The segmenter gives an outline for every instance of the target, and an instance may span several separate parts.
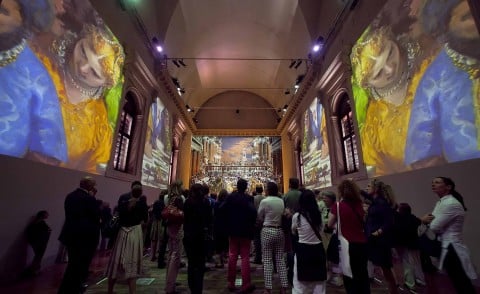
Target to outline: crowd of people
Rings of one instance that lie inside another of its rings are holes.
[[[158,268],[166,268],[164,293],[177,293],[177,278],[180,268],[186,264],[190,293],[203,293],[204,273],[209,270],[208,263],[214,263],[216,268],[226,268],[225,286],[230,292],[251,293],[256,287],[251,280],[251,262],[263,265],[264,293],[271,293],[275,285],[280,285],[280,293],[325,293],[327,282],[335,287],[344,287],[347,293],[370,293],[371,283],[375,281],[374,269],[380,270],[390,293],[399,293],[400,287],[414,293],[421,287],[428,293],[437,293],[435,274],[439,269],[445,271],[457,293],[477,293],[472,282],[477,276],[462,237],[463,224],[467,208],[462,196],[455,190],[455,183],[447,177],[435,177],[432,182],[432,191],[440,197],[432,212],[421,217],[414,216],[408,203],[397,203],[392,187],[377,179],[371,180],[365,190],[360,189],[354,180],[344,180],[338,186],[338,192],[302,189],[297,178],[289,179],[289,191],[282,196],[276,183],[257,184],[252,193],[248,194],[248,181],[239,178],[235,190],[230,194],[224,189],[217,195],[204,184],[193,184],[189,190],[183,189],[181,180],[173,182],[168,189],[161,191],[158,199],[149,207],[140,181],[131,182],[131,191],[120,196],[112,216],[109,205],[96,199],[96,181],[90,177],[83,177],[78,188],[65,198],[65,221],[59,239],[68,252],[68,263],[58,293],[80,293],[84,291],[89,267],[97,249],[109,249],[109,260],[105,273],[108,280],[108,293],[113,293],[117,279],[127,280],[130,293],[136,293],[136,280],[144,274],[142,265],[145,253],[150,252],[151,261],[158,261]],[[45,221],[49,213],[41,210],[26,230],[28,239],[36,254],[28,269],[30,273],[38,271],[51,231]],[[439,254],[433,254],[421,237],[428,232],[436,236],[429,242],[439,242]],[[237,263],[239,255],[241,259],[241,286],[236,285]],[[341,239],[349,243],[346,255],[339,246]],[[278,275],[279,284],[274,282]]]

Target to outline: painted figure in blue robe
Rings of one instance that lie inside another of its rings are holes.
[[[418,86],[412,107],[405,152],[405,163],[415,168],[434,166],[444,162],[452,162],[476,158],[480,158],[480,61],[480,37],[466,0],[451,0],[441,1],[442,5],[437,1],[430,0],[425,4],[423,16],[423,23],[425,31],[435,35],[441,40],[446,40],[441,51],[426,71]]]
[[[28,31],[31,29],[27,26],[35,22],[28,18],[34,16],[32,9],[39,9],[45,12],[43,7],[39,4],[44,1],[37,1],[37,6],[24,6],[22,1],[12,0],[5,0],[1,2],[0,17],[0,62],[0,154],[17,157],[26,157],[52,163],[58,163],[67,160],[67,150],[62,116],[55,87],[46,69],[30,48],[27,41]]]

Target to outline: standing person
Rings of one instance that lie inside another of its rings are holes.
[[[255,264],[262,264],[262,258],[261,237],[261,233],[262,227],[260,226],[256,226],[255,230],[254,243],[255,254],[254,261]],[[257,184],[255,188],[254,204],[256,210],[258,211],[258,210],[260,203],[265,197],[263,194],[263,187],[261,184]]]
[[[392,203],[387,196],[388,190],[387,186],[381,181],[375,179],[367,185],[367,193],[362,193],[365,197],[369,198],[372,202],[368,209],[365,227],[365,233],[368,239],[369,259],[374,265],[381,267],[385,279],[388,285],[389,293],[394,294],[398,293],[397,284],[392,270],[393,264],[392,256],[393,238],[394,212],[392,208]]]
[[[162,246],[163,240],[164,228],[162,219],[161,214],[165,206],[164,198],[168,191],[162,190],[159,195],[158,199],[153,203],[152,208],[152,223],[150,236],[151,242],[151,250],[152,254],[151,261],[157,261],[157,251],[160,247],[158,245]],[[164,255],[158,257],[164,259]]]
[[[439,235],[442,243],[442,250],[440,258],[439,268],[445,270],[450,278],[457,293],[467,294],[476,292],[471,280],[478,278],[470,258],[469,251],[463,242],[463,227],[467,208],[466,207],[462,195],[455,190],[455,184],[452,179],[445,177],[435,177],[432,182],[432,190],[440,198],[435,207],[432,214],[428,214],[422,217],[422,222],[430,225],[430,229],[435,233]]]
[[[285,210],[286,222],[285,226],[291,229],[291,219],[292,215],[298,211],[298,205],[299,199],[301,192],[299,189],[300,186],[299,179],[295,178],[289,178],[289,191],[284,195]],[[291,285],[293,281],[293,276],[294,256],[296,244],[298,243],[298,236],[292,234],[290,229],[288,229],[285,235],[286,243],[285,245],[287,253],[287,258],[288,280]]]
[[[124,201],[118,206],[120,228],[106,271],[106,275],[108,278],[108,293],[112,294],[117,279],[120,277],[127,279],[130,294],[136,293],[136,279],[141,274],[142,268],[143,246],[143,237],[141,225],[147,216],[148,212],[148,207],[145,202],[141,200],[143,190],[141,185],[133,185],[131,192],[131,196],[128,201]]]
[[[249,255],[254,232],[254,228],[257,215],[251,196],[246,193],[248,182],[244,179],[237,180],[237,191],[229,195],[226,200],[225,206],[225,210],[228,217],[229,253],[227,281],[229,291],[235,291],[235,286],[236,266],[239,254],[242,260],[241,266],[242,284],[242,292],[250,292],[254,290],[255,286],[251,284]]]
[[[100,213],[101,225],[101,233],[100,250],[103,251],[107,249],[109,240],[108,241],[106,240],[111,238],[111,236],[108,231],[108,226],[113,217],[112,212],[112,211],[108,202],[106,202],[102,201]]]
[[[264,266],[265,293],[271,293],[273,287],[272,278],[274,269],[273,260],[275,260],[277,269],[280,277],[281,287],[281,293],[285,293],[289,286],[285,261],[283,256],[285,252],[285,234],[282,228],[282,215],[284,211],[284,203],[280,197],[278,197],[278,187],[276,183],[272,182],[267,182],[266,198],[261,201],[258,211],[258,220],[262,225],[261,239],[262,241],[262,259]]]
[[[418,237],[418,227],[420,226],[421,222],[419,218],[412,214],[410,205],[407,203],[400,203],[398,206],[398,213],[396,214],[395,227],[396,251],[402,263],[403,271],[404,285],[410,290],[415,291],[415,287],[416,279],[421,284],[425,284],[425,278],[420,265],[420,257]]]
[[[78,188],[66,196],[64,205],[65,213],[65,222],[59,237],[59,240],[66,246],[68,254],[68,264],[66,269],[58,292],[63,294],[78,293],[83,291],[83,284],[87,279],[89,267],[97,248],[100,231],[100,210],[96,200],[93,195],[95,190],[96,182],[92,177],[86,176],[80,180],[80,184]]]
[[[32,263],[28,268],[26,272],[27,275],[33,275],[37,274],[41,267],[41,261],[45,252],[49,239],[51,233],[51,229],[46,222],[49,216],[48,212],[46,210],[42,210],[37,213],[35,218],[31,224],[27,227],[26,232],[28,242],[32,248],[34,253],[34,257]]]
[[[316,293],[314,294],[326,293],[326,283],[327,275],[325,250],[322,243],[322,239],[320,235],[322,224],[322,216],[316,205],[316,201],[314,192],[310,190],[304,190],[301,194],[299,200],[299,211],[292,216],[292,232],[298,236],[299,240],[294,259],[293,293],[301,294],[304,293]]]
[[[228,218],[225,212],[225,200],[228,196],[227,190],[223,189],[219,192],[218,198],[214,206],[214,238],[216,254],[217,254],[216,263],[215,268],[223,268],[224,266],[226,254],[228,251],[228,238],[227,229],[228,231],[227,220]]]
[[[193,184],[190,189],[191,194],[185,202],[184,209],[185,220],[184,223],[184,235],[183,242],[187,256],[188,262],[188,266],[187,270],[188,276],[188,285],[192,294],[201,294],[203,290],[203,284],[205,268],[205,260],[206,258],[204,245],[206,245],[204,241],[206,237],[207,229],[212,219],[212,214],[210,204],[208,199],[204,198],[203,192],[203,188],[201,184]]]
[[[181,242],[183,238],[183,223],[171,223],[167,221],[166,226],[168,237],[168,244],[169,252],[166,267],[166,277],[165,290],[167,294],[175,293],[175,284],[180,266],[181,262],[182,247]],[[165,205],[173,205],[183,211],[183,209],[185,198],[182,193],[182,181],[178,180],[170,185],[168,197],[165,197]]]
[[[360,194],[360,190],[356,183],[350,180],[343,180],[338,187],[338,194],[340,201],[335,209],[331,210],[328,226],[333,229],[338,217],[340,218],[340,228],[342,235],[346,238],[349,243],[349,252],[350,264],[353,278],[343,276],[345,290],[349,294],[370,294],[370,285],[367,268],[368,256],[367,238],[364,233],[364,217],[365,213]],[[337,208],[339,212],[338,216]]]
[[[336,210],[336,194],[332,191],[325,191],[320,193],[322,199],[320,203],[321,203],[321,207],[320,211],[322,216],[323,232],[322,239],[327,255],[327,260],[330,266],[331,274],[328,280],[330,284],[340,287],[343,286],[342,278],[342,274],[341,270],[339,266],[339,253],[338,249],[339,243],[337,234],[335,229],[328,228],[328,221],[332,210]]]

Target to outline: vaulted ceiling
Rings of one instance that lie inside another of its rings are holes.
[[[209,100],[225,93],[242,91],[264,101],[259,104],[274,109],[280,109],[291,100],[294,92],[293,88],[299,76],[306,73],[310,65],[308,58],[312,45],[319,36],[326,37],[331,30],[336,17],[348,0],[202,0],[136,1],[137,10],[150,32],[156,32],[164,46],[164,52],[167,58],[167,68],[172,78],[176,79],[183,92],[181,97],[187,105],[196,110],[203,108],[215,108]],[[290,67],[293,61],[303,60],[297,67]]]

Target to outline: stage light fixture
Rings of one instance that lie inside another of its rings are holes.
[[[297,63],[294,68],[297,69],[298,69],[298,68],[302,63],[303,61],[302,60],[298,60]]]
[[[284,93],[285,95],[289,95],[290,93],[290,89],[286,89]]]
[[[283,112],[286,112],[288,108],[288,106],[286,103],[283,108]]]
[[[292,60],[289,66],[289,68],[291,68],[295,65],[296,61],[297,60]]]
[[[235,113],[236,111],[236,114],[239,114],[239,109],[236,109]]]
[[[176,59],[172,59],[172,62],[178,69],[180,66],[177,60]]]
[[[184,67],[188,66],[184,63],[183,59],[179,59],[181,60],[178,60],[178,63]]]

